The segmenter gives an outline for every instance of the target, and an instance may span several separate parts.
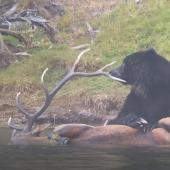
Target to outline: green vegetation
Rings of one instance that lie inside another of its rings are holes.
[[[107,14],[91,22],[92,25],[100,29],[100,33],[98,34],[95,43],[91,46],[91,51],[86,54],[81,62],[80,69],[86,68],[88,70],[94,70],[114,60],[118,62],[115,65],[115,66],[120,64],[125,56],[133,52],[143,49],[153,47],[162,55],[170,59],[170,4],[168,0],[153,0],[145,3],[142,7],[138,8],[133,4],[120,4],[114,9],[112,13]],[[70,49],[69,46],[63,45],[55,45],[48,49],[49,46],[41,48],[33,49],[29,51],[34,56],[27,58],[25,58],[18,62],[10,66],[6,69],[0,71],[0,80],[5,85],[13,85],[23,87],[27,85],[28,83],[37,86],[42,72],[47,66],[51,70],[46,74],[45,80],[50,87],[60,78],[63,76],[75,59],[78,53]],[[87,78],[77,79],[73,81],[66,87],[62,90],[60,94],[66,96],[80,96],[80,93],[86,95],[84,96],[99,94],[105,94],[109,95],[113,94],[122,96],[125,92],[126,88],[118,83],[103,77],[97,77],[95,78]],[[65,23],[59,25],[62,27],[70,24],[66,15],[63,20]],[[69,38],[70,33],[67,28],[61,34],[65,37]],[[74,41],[76,45],[84,39],[84,43],[88,43],[86,38],[81,38]],[[82,31],[84,26],[82,25]]]

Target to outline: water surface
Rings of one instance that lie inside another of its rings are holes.
[[[98,148],[82,148],[67,146],[58,147],[44,146],[30,146],[26,147],[20,146],[10,146],[6,144],[9,139],[10,133],[8,129],[0,129],[0,137],[0,170],[54,170],[170,170],[170,147],[122,147],[114,146],[108,149]]]

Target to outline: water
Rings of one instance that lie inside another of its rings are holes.
[[[20,146],[10,146],[6,144],[9,139],[10,133],[7,129],[0,129],[0,170],[62,170],[170,170],[170,147],[123,147],[113,147],[109,149],[97,148],[81,148],[68,146],[56,147],[30,146],[26,147]]]

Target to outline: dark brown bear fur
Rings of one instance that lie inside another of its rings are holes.
[[[140,117],[145,119],[150,126],[156,124],[159,119],[170,116],[170,62],[158,54],[152,49],[144,51],[140,51],[127,56],[124,60],[122,65],[119,67],[110,71],[110,74],[114,76],[125,80],[127,84],[132,86],[132,88],[116,120],[111,120],[108,124],[123,124],[130,125],[135,126],[133,122],[137,120],[138,123]]]

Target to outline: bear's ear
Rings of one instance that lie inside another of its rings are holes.
[[[150,48],[145,51],[149,54],[157,54],[154,48]]]
[[[149,55],[149,57],[153,57],[157,56],[157,55],[156,51],[152,48],[150,48],[145,51],[145,55],[148,57]]]

